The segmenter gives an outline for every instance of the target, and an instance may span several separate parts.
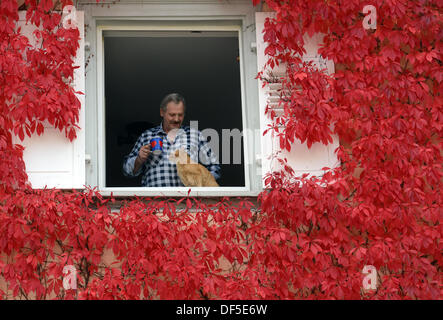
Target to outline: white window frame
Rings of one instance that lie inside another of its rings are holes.
[[[208,11],[214,13],[214,7],[221,8],[218,15],[205,15],[176,13],[173,18],[162,14],[165,4],[154,3],[146,7],[146,16],[138,10],[132,11],[132,6],[137,6],[129,4],[113,5],[113,10],[91,5],[81,9],[86,11],[85,23],[92,29],[89,38],[94,45],[89,44],[89,51],[95,51],[92,69],[86,72],[87,115],[96,113],[86,128],[87,132],[87,153],[88,151],[88,137],[95,137],[91,132],[96,131],[96,143],[90,143],[90,151],[95,154],[85,156],[89,161],[86,185],[97,186],[102,195],[127,196],[155,196],[176,197],[187,196],[191,188],[190,196],[206,197],[237,196],[257,196],[262,190],[262,176],[256,173],[262,170],[256,166],[261,165],[255,161],[256,155],[260,153],[260,138],[249,134],[243,135],[244,155],[245,187],[171,187],[159,188],[137,187],[106,187],[105,181],[106,173],[105,127],[104,38],[104,31],[231,31],[238,32],[239,43],[242,111],[242,124],[244,133],[251,133],[260,128],[259,119],[258,96],[256,74],[256,58],[255,53],[253,61],[246,61],[244,54],[245,50],[251,50],[248,52],[249,60],[255,39],[255,33],[251,32],[254,38],[245,40],[244,33],[246,26],[254,23],[252,5],[246,6],[244,1],[239,1],[241,9],[239,15],[226,15],[224,11],[226,4],[222,7],[217,2],[206,4]],[[249,117],[257,118],[255,128],[251,128]],[[188,10],[195,10],[195,4],[190,1]],[[248,71],[249,75],[245,75],[245,61],[248,65]],[[240,8],[235,6],[230,9],[232,13]],[[94,95],[88,94],[88,87],[90,92],[96,90]],[[103,12],[107,12],[110,16],[103,17]],[[155,14],[156,8],[160,14]],[[247,44],[252,47],[246,48]],[[96,110],[91,110],[95,106]]]

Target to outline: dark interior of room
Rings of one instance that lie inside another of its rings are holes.
[[[129,154],[139,135],[148,128],[159,125],[161,121],[159,106],[163,96],[176,91],[184,96],[187,106],[184,125],[189,125],[190,121],[198,121],[198,129],[214,128],[219,134],[219,160],[221,164],[221,178],[217,181],[221,187],[245,185],[244,162],[243,150],[240,164],[222,164],[222,129],[238,129],[242,131],[242,118],[239,53],[238,37],[234,34],[217,36],[189,32],[189,35],[147,36],[105,36],[104,48],[105,56],[105,103],[106,157],[106,186],[111,187],[140,187],[141,177],[133,178],[125,177],[122,172],[122,162],[125,155]],[[231,160],[233,157],[233,143],[231,142]]]

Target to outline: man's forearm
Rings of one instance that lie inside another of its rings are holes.
[[[210,165],[208,168],[207,168],[217,181],[220,177],[220,166],[215,164]]]
[[[139,171],[139,170],[143,164],[143,162],[137,155],[136,161],[135,159],[133,173],[134,174]]]

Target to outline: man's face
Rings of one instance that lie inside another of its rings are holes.
[[[173,129],[179,129],[184,119],[184,107],[183,102],[179,102],[178,104],[172,101],[168,103],[166,107],[166,111],[163,111],[163,109],[160,109],[160,114],[163,119],[163,128],[165,132],[168,132]]]

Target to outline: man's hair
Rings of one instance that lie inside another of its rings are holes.
[[[183,96],[177,93],[171,93],[164,97],[160,105],[160,108],[164,111],[166,112],[168,103],[173,102],[177,104],[178,104],[181,102],[183,103],[184,109],[186,109],[186,105],[185,100]]]

